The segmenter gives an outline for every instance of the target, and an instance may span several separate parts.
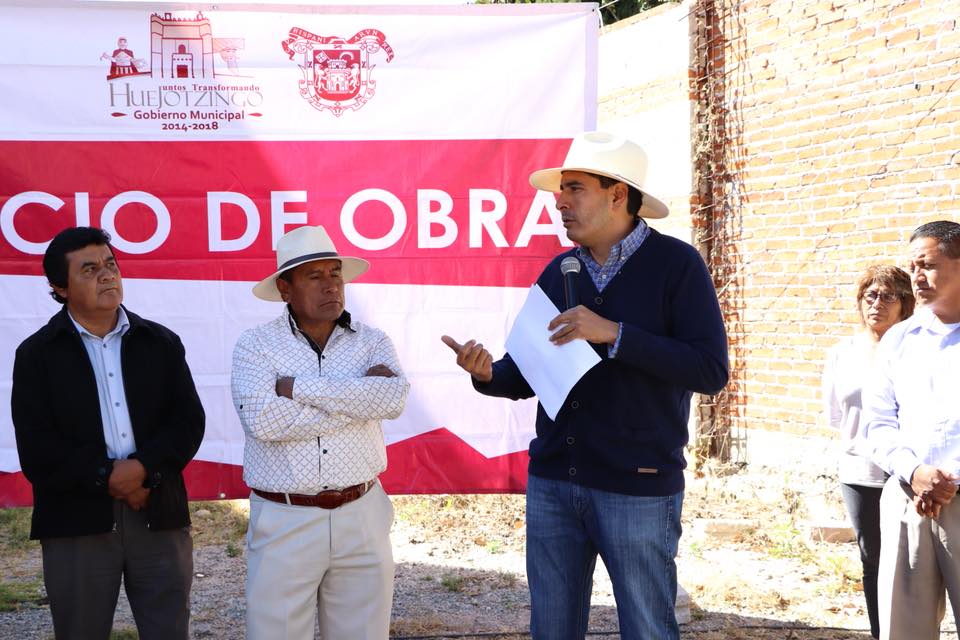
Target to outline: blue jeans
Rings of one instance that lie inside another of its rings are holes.
[[[598,553],[603,560],[611,579],[617,607],[621,638],[625,640],[668,640],[680,638],[674,610],[677,587],[675,558],[681,533],[681,513],[683,493],[661,497],[634,496],[591,489],[565,481],[551,480],[529,475],[526,497],[527,539],[527,571],[531,597],[531,635],[536,640],[584,639],[587,630],[594,569]]]

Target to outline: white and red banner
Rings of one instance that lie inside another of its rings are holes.
[[[233,345],[242,330],[276,317],[281,306],[253,298],[251,285],[275,269],[274,243],[283,233],[304,224],[324,224],[342,254],[368,258],[372,269],[346,290],[347,310],[391,335],[412,386],[404,416],[384,424],[390,460],[382,481],[392,493],[520,491],[525,485],[527,444],[532,436],[536,401],[513,403],[476,394],[439,335],[479,339],[498,353],[528,288],[549,259],[568,245],[551,194],[538,193],[526,182],[530,171],[560,164],[572,135],[595,126],[598,21],[594,4],[491,5],[451,7],[333,6],[185,9],[183,4],[27,2],[0,5],[0,238],[0,505],[28,504],[30,488],[20,472],[10,414],[10,379],[15,347],[58,310],[42,277],[41,256],[53,234],[70,225],[98,225],[111,233],[125,282],[125,303],[131,310],[168,326],[181,336],[207,416],[206,437],[187,473],[191,498],[241,497],[247,494],[241,479],[243,433],[230,400],[230,367]]]

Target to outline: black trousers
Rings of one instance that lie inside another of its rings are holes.
[[[113,532],[96,535],[42,539],[43,572],[57,640],[106,640],[110,637],[121,581],[124,586],[141,640],[187,640],[189,631],[190,593],[193,574],[192,541],[188,528],[154,532],[148,529],[144,513],[131,510],[124,502],[116,501],[114,510],[116,526]]]
[[[880,535],[880,499],[883,488],[848,484],[840,484],[843,499],[857,537],[863,569],[863,586],[871,632],[873,638],[879,638],[878,595],[877,588],[881,544]]]

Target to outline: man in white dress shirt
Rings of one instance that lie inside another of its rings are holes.
[[[394,509],[376,478],[387,466],[381,420],[397,418],[403,410],[409,388],[390,339],[381,331],[352,319],[345,310],[344,285],[369,269],[366,260],[339,255],[323,227],[304,226],[281,237],[277,249],[277,271],[253,287],[257,298],[287,303],[277,319],[243,333],[234,350],[232,380],[233,400],[245,432],[244,480],[252,490],[248,536],[247,633],[248,640],[313,640],[317,613],[323,640],[379,640],[388,637],[394,570],[389,534]]]
[[[881,497],[881,552],[879,582],[879,609],[882,640],[934,640],[939,637],[939,625],[945,610],[945,589],[949,593],[955,616],[960,617],[960,501],[953,502],[960,476],[960,223],[939,220],[919,226],[910,238],[910,273],[917,302],[924,306],[911,318],[891,328],[883,338],[877,355],[876,374],[865,387],[863,404],[867,443],[877,463],[891,474]]]

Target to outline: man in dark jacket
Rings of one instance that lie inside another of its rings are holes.
[[[202,443],[205,417],[178,336],[159,324],[140,318],[123,307],[122,277],[105,231],[81,226],[62,231],[49,244],[42,263],[55,300],[64,304],[63,309],[18,347],[13,370],[12,414],[22,472],[32,484],[34,504],[31,537],[41,541],[45,581],[57,639],[108,639],[122,579],[141,639],[187,639],[193,563],[186,490],[181,472]]]
[[[680,638],[674,608],[677,587],[675,559],[680,535],[688,419],[692,392],[715,394],[728,382],[728,359],[724,325],[713,284],[702,259],[693,246],[650,229],[642,218],[663,218],[669,213],[666,206],[644,190],[647,157],[638,145],[616,136],[592,131],[574,139],[563,167],[537,171],[530,176],[532,186],[557,193],[557,206],[569,238],[581,246],[554,258],[536,282],[560,310],[565,307],[560,262],[582,263],[573,288],[578,304],[555,317],[547,328],[556,346],[584,339],[602,359],[577,382],[553,420],[539,405],[535,439],[531,442],[527,498],[527,570],[531,596],[531,633],[536,640],[583,638],[587,628],[594,566],[599,553],[610,575],[617,604],[621,637],[627,640]],[[461,345],[445,335],[443,341],[457,353],[457,363],[472,375],[474,387],[483,394],[516,399],[535,394],[509,353],[495,363],[488,351],[474,341]]]

